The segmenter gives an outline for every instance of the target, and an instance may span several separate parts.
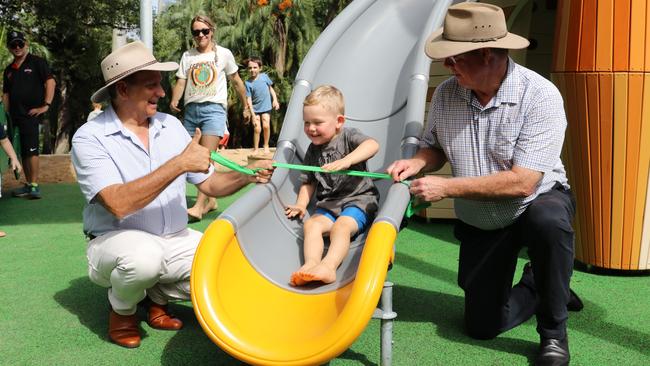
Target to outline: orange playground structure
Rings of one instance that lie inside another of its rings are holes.
[[[576,256],[581,262],[599,267],[626,270],[650,270],[650,203],[649,196],[650,138],[650,4],[645,0],[566,0],[559,2],[556,17],[555,50],[552,78],[564,96],[569,124],[565,141],[566,150],[564,155],[570,182],[578,203],[576,230]]]

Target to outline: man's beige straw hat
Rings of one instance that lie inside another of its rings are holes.
[[[425,54],[433,59],[442,59],[477,49],[486,48],[522,49],[529,45],[529,41],[521,36],[508,32],[504,14],[500,7],[491,4],[466,2],[450,6],[446,15],[443,27],[432,33],[428,38],[425,45]]]
[[[145,70],[162,71],[174,71],[180,66],[175,62],[168,62],[160,63],[156,60],[151,51],[141,41],[136,41],[123,46],[114,51],[101,61],[101,67],[104,79],[106,84],[92,95],[91,100],[94,102],[100,102],[105,100],[109,97],[108,89],[111,85],[124,78],[136,72]]]

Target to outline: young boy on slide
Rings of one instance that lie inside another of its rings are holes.
[[[291,275],[290,285],[300,286],[312,281],[331,283],[336,280],[336,270],[346,256],[353,236],[364,231],[372,222],[378,208],[378,191],[370,178],[345,175],[314,172],[301,173],[301,184],[295,205],[286,206],[285,212],[288,218],[298,217],[302,219],[312,195],[316,192],[316,211],[304,224],[304,265]],[[311,141],[304,158],[305,165],[321,166],[325,171],[352,170],[367,171],[366,161],[376,154],[379,148],[377,141],[361,133],[358,129],[344,127],[344,101],[342,93],[336,87],[325,85],[317,88],[308,95],[303,104],[304,131]],[[330,246],[324,258],[324,234],[329,234]]]

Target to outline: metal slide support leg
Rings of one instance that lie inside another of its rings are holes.
[[[397,315],[392,308],[392,289],[393,283],[386,281],[384,284],[380,302],[380,307],[376,309],[373,318],[381,319],[381,333],[380,337],[381,341],[381,366],[390,366],[392,362],[392,340],[393,320]]]

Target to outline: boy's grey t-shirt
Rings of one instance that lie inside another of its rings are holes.
[[[331,211],[334,215],[338,216],[344,207],[355,205],[372,217],[377,212],[379,192],[370,178],[338,174],[311,172],[302,172],[300,178],[303,183],[311,183],[316,181],[317,185],[316,191],[317,207]],[[320,167],[328,163],[341,159],[351,152],[363,142],[370,138],[355,128],[343,128],[339,135],[332,139],[329,143],[321,145],[310,144],[305,155],[304,164]],[[367,164],[366,161],[350,166],[349,170],[367,171]]]

